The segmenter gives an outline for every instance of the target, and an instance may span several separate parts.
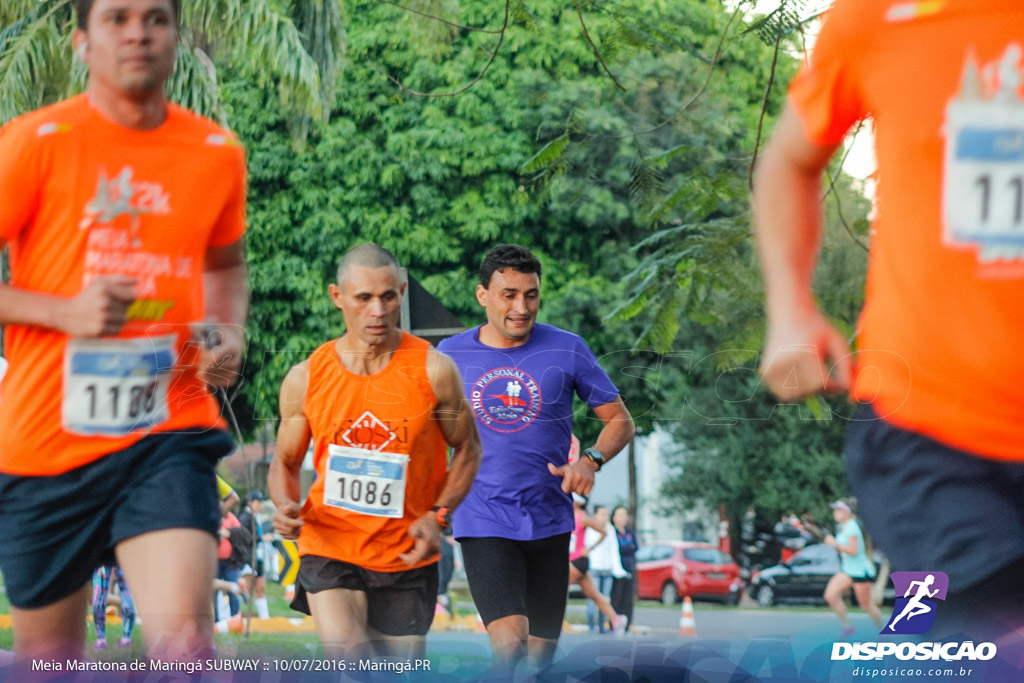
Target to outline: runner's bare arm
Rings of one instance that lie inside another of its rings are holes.
[[[76,337],[94,337],[117,334],[125,323],[128,309],[135,300],[135,279],[121,276],[101,276],[91,280],[78,295],[68,298],[20,289],[7,284],[0,284],[0,325],[23,325],[47,328]],[[6,245],[0,241],[0,251]]]
[[[457,366],[451,358],[431,348],[428,364],[428,373],[437,401],[435,415],[446,442],[452,447],[453,451],[445,486],[435,504],[453,510],[459,505],[468,493],[475,479],[482,458],[482,447],[474,418],[464,394],[462,379]]]
[[[216,344],[210,349],[204,351],[200,364],[200,377],[209,384],[216,386],[230,386],[235,383],[240,375],[244,350],[245,332],[249,303],[249,294],[244,240],[240,239],[223,247],[211,247],[206,250],[203,278],[204,282],[206,317],[205,322],[211,325]]]
[[[635,424],[621,397],[610,402],[594,408],[594,412],[604,425],[593,447],[604,456],[607,463],[635,436]],[[590,458],[581,457],[573,463],[558,467],[549,462],[548,468],[552,475],[563,477],[562,488],[567,493],[574,492],[585,496],[589,495],[594,483],[594,475],[598,467]]]
[[[613,401],[594,408],[594,412],[604,425],[593,447],[604,455],[606,461],[610,461],[616,455],[629,443],[636,433],[636,428],[631,416],[620,396]]]
[[[453,360],[431,348],[428,353],[427,372],[437,403],[434,413],[446,442],[452,447],[453,451],[445,484],[435,504],[453,511],[466,496],[473,483],[480,463],[482,450],[475,422],[463,392],[462,379]],[[440,550],[441,528],[435,512],[429,510],[410,526],[409,535],[416,539],[413,550],[400,556],[410,566],[434,555]]]
[[[822,174],[839,145],[820,146],[807,139],[802,123],[794,110],[787,106],[758,166],[753,193],[756,235],[765,284],[768,332],[761,364],[761,372],[769,389],[783,400],[792,400],[823,391],[841,391],[849,388],[852,372],[849,347],[845,339],[826,319],[819,310],[812,291],[812,282],[822,229],[820,199]]]
[[[304,413],[304,403],[308,382],[308,361],[303,361],[290,370],[282,384],[279,399],[281,418],[274,457],[270,466],[268,481],[269,494],[276,507],[273,517],[274,528],[285,539],[296,539],[303,524],[300,514],[300,470],[311,439],[311,433],[308,421]]]

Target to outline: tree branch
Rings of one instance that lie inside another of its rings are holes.
[[[707,77],[698,92],[694,95],[671,116],[648,130],[637,132],[632,132],[628,135],[614,136],[594,136],[610,139],[622,139],[650,134],[655,132],[678,119],[683,112],[704,94],[709,85],[722,52],[726,38],[733,22],[740,12],[742,4],[735,9],[719,39],[715,53],[710,63]]]
[[[776,37],[773,54],[768,83],[766,87],[759,116],[757,131],[753,153],[748,172],[748,186],[751,192],[753,191],[753,181],[754,171],[758,157],[760,144],[762,136],[764,119],[767,113],[767,109],[776,71],[778,57],[780,50],[780,45],[783,34],[779,32]]]
[[[416,9],[404,6],[390,0],[378,0],[382,3],[392,5],[402,10],[422,16],[426,18],[446,24],[459,29],[474,32],[493,34],[500,34],[504,29],[498,30],[473,27],[462,25],[431,14],[426,13]]]
[[[867,253],[869,253],[869,248],[861,242],[848,223],[843,213],[843,209],[838,192],[832,191],[831,193],[835,200],[839,219],[844,228],[851,238],[853,242]],[[834,186],[834,180],[830,172],[826,171],[828,177],[832,186]]]
[[[618,88],[624,92],[628,91],[619,81],[606,64],[599,50],[591,38],[583,17],[582,11],[579,0],[574,0],[575,5],[585,39],[592,49],[597,59],[604,70]]]
[[[496,57],[503,42],[508,25],[510,10],[510,0],[506,0],[504,21],[501,28],[498,32],[499,38],[496,45],[487,62],[477,76],[465,86],[455,91],[440,93],[428,93],[415,90],[408,87],[386,72],[380,71],[386,78],[402,91],[418,97],[425,97],[434,98],[455,96],[467,91],[482,79]]]

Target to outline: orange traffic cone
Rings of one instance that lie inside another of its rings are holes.
[[[694,616],[692,602],[689,596],[684,598],[682,606],[678,635],[681,637],[695,637],[697,636]]]

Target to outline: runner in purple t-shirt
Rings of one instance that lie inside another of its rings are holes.
[[[528,652],[541,668],[551,662],[564,617],[569,563],[569,537],[574,525],[571,493],[590,494],[596,471],[627,444],[635,432],[633,421],[614,386],[585,342],[577,335],[535,321],[540,302],[541,263],[527,249],[512,245],[499,245],[484,257],[476,297],[488,316],[486,324],[441,342],[438,349],[452,357],[460,368],[469,402],[476,417],[483,446],[483,460],[471,491],[453,515],[454,536],[460,541],[471,592],[491,640],[496,668],[510,670]],[[605,425],[595,444],[569,465],[573,394],[585,401]]]

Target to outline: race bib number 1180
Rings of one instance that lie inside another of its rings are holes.
[[[946,242],[954,245],[1002,248],[1024,246],[1024,103],[1012,92],[988,99],[958,99],[951,101],[947,108],[943,188],[943,213]]]
[[[62,420],[63,428],[72,433],[90,435],[117,436],[155,427],[169,418],[167,395],[171,374],[176,361],[175,335],[165,337],[126,339],[69,340],[65,351]]]

